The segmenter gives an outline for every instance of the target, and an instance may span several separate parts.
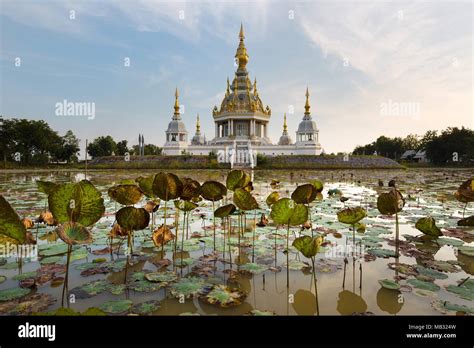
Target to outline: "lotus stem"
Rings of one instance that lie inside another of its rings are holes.
[[[184,246],[184,241],[186,221],[186,212],[184,212],[183,217],[183,231],[181,243],[181,262],[183,258]]]
[[[345,286],[346,270],[346,268],[348,261],[347,263],[347,258],[345,258],[344,261],[344,266],[343,281],[342,287],[344,290]]]
[[[254,210],[254,222],[253,226],[252,247],[252,263],[254,262],[255,252],[255,242],[256,224],[256,210]]]
[[[353,253],[352,251],[353,256],[353,260],[355,260],[355,250],[356,246],[355,239],[355,224],[352,224],[353,232]]]
[[[278,228],[275,229],[274,247],[275,266],[276,269],[277,266],[277,234]]]
[[[222,218],[223,234],[223,260],[224,270],[225,272],[225,256],[226,238],[226,229],[225,218]],[[225,277],[225,273],[224,272],[224,277]]]
[[[212,200],[213,217],[213,249],[215,254],[216,248],[216,229],[215,216],[214,211],[215,213],[215,202],[213,201]]]
[[[399,227],[398,212],[396,212],[395,215],[396,221],[395,219],[396,225],[396,233],[395,240],[396,252],[397,264],[398,264],[399,246]]]
[[[287,228],[287,234],[286,249],[287,267],[287,288],[289,288],[289,240],[290,226],[288,221]]]
[[[65,278],[63,286],[62,295],[62,299],[61,306],[64,307],[64,299],[66,291],[66,289],[68,286],[68,275],[69,271],[70,257],[72,249],[72,245],[68,245],[67,255],[66,272]],[[68,303],[68,309],[69,307],[69,300]]]
[[[318,296],[317,285],[317,281],[315,269],[315,257],[311,257],[312,265],[313,266],[312,270],[314,282],[315,290],[315,294],[316,306],[317,314],[319,317],[319,309]]]
[[[231,227],[231,218],[232,217],[228,216],[228,246],[229,250],[230,268],[230,274],[232,274],[232,257],[231,248],[230,237],[232,228]]]
[[[166,226],[167,210],[167,200],[165,200],[164,211],[164,222],[163,227],[164,225],[164,230],[166,233],[167,224]],[[161,254],[161,258],[164,259],[164,235],[163,233],[162,243]]]

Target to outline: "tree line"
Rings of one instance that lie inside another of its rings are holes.
[[[68,130],[62,137],[45,122],[41,120],[14,119],[3,119],[0,115],[0,152],[4,162],[10,161],[14,161],[26,164],[45,164],[51,162],[65,162],[69,163],[78,161],[79,141],[72,131]]]
[[[440,165],[447,164],[454,162],[469,163],[474,163],[474,131],[467,128],[448,127],[439,134],[434,130],[427,131],[422,137],[412,134],[405,137],[396,137],[392,138],[384,136],[380,136],[372,143],[362,146],[358,146],[354,149],[353,154],[358,155],[369,155],[376,154],[396,160],[400,160],[403,153],[408,150],[422,151],[426,151],[426,156],[432,163]]]
[[[64,135],[60,135],[49,126],[47,122],[40,120],[16,119],[18,118],[5,119],[0,115],[0,155],[4,163],[9,162],[18,162],[24,164],[30,164],[37,165],[51,163],[74,163],[79,161],[80,141],[72,131],[68,130]],[[87,147],[87,151],[90,157],[95,158],[95,157],[116,155],[122,156],[128,153],[130,155],[139,155],[139,150],[138,145],[129,147],[127,140],[123,140],[116,142],[110,135],[98,137],[89,143]],[[145,144],[144,149],[144,155],[160,155],[163,149],[152,144]]]

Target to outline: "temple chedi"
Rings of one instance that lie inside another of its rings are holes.
[[[181,118],[178,99],[178,92],[176,88],[175,97],[174,113],[166,131],[166,142],[163,150],[166,155],[179,155],[185,153],[199,155],[207,155],[211,152],[215,152],[220,160],[244,165],[251,162],[251,157],[259,153],[269,156],[284,155],[319,155],[322,150],[319,140],[319,131],[316,126],[316,122],[312,118],[310,111],[309,90],[306,89],[305,113],[296,133],[296,142],[293,142],[288,132],[286,113],[283,122],[283,132],[277,144],[273,144],[268,136],[268,126],[273,112],[268,105],[264,106],[259,94],[256,77],[252,83],[247,70],[249,58],[244,41],[245,37],[243,27],[241,26],[239,36],[239,44],[235,56],[237,67],[232,83],[228,77],[225,95],[219,107],[215,105],[212,111],[215,127],[214,138],[208,142],[201,133],[199,115],[197,117],[195,134],[189,144],[186,128]]]

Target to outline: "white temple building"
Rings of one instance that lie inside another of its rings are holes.
[[[246,68],[249,58],[244,42],[244,34],[242,26],[239,35],[240,42],[235,56],[238,67],[231,85],[227,79],[226,93],[219,107],[215,106],[212,113],[215,125],[214,139],[208,141],[201,133],[199,115],[197,117],[195,134],[189,142],[188,133],[180,115],[179,96],[177,88],[175,94],[174,113],[166,131],[166,140],[163,150],[164,155],[179,155],[183,154],[206,155],[212,152],[216,153],[220,162],[232,162],[242,164],[249,164],[258,152],[267,156],[288,155],[318,155],[323,151],[319,142],[319,131],[310,113],[309,92],[306,88],[305,112],[296,132],[295,143],[289,135],[286,120],[286,114],[284,115],[283,132],[277,144],[273,144],[268,135],[268,127],[272,113],[269,106],[264,106],[260,98],[257,88],[257,81],[251,82]]]

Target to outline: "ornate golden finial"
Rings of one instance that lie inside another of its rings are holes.
[[[200,132],[200,122],[199,113],[197,114],[196,127],[196,134],[199,134]]]
[[[254,83],[254,93],[253,91],[254,95],[256,95],[258,94],[257,87],[257,81],[255,76]]]
[[[175,95],[175,100],[174,111],[175,109],[174,115],[179,116],[180,114],[179,109],[180,109],[178,97],[179,97],[179,95],[177,87],[176,86]]]
[[[286,133],[287,131],[287,120],[286,113],[284,113],[284,119],[283,132]]]
[[[238,67],[240,70],[245,69],[245,67],[248,62],[249,58],[244,42],[244,38],[245,38],[243,30],[243,26],[241,23],[241,27],[239,35],[240,41],[235,57],[238,61]]]
[[[226,91],[226,95],[227,97],[230,93],[230,88],[229,79],[227,76],[227,84]]]
[[[305,115],[310,115],[310,109],[309,98],[309,94],[308,87],[307,87],[305,96],[306,94],[305,110]]]

